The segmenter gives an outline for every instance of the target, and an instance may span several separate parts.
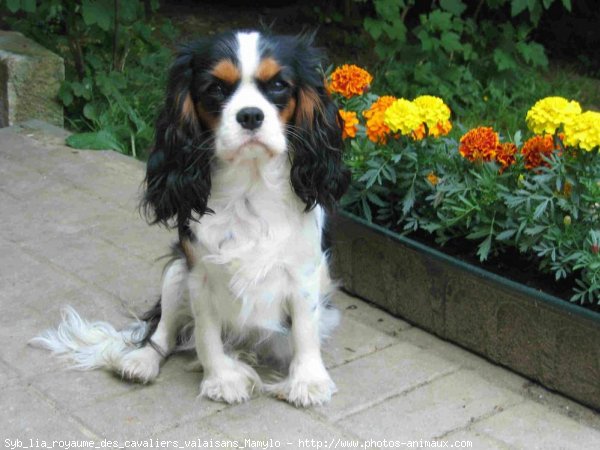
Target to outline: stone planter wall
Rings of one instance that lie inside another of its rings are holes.
[[[0,30],[0,128],[12,125],[32,119],[38,119],[62,127],[63,123],[63,106],[57,101],[57,96],[61,83],[64,79],[64,64],[63,59],[36,43],[26,38],[20,33]]]
[[[455,259],[432,249],[346,214],[342,213],[331,220],[330,229],[334,276],[341,280],[347,291],[374,303],[392,313],[441,337],[456,343],[596,409],[600,409],[600,315],[521,285]]]

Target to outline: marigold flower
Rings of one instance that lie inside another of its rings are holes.
[[[490,127],[479,127],[469,131],[460,138],[459,151],[462,156],[471,161],[490,161],[494,159],[498,150],[499,144],[499,135]]]
[[[576,146],[587,151],[590,151],[596,147],[600,147],[600,112],[588,111],[577,116],[569,123],[565,125],[565,144],[571,146]]]
[[[359,121],[355,112],[351,111],[346,111],[340,108],[339,113],[343,121],[342,138],[345,139],[349,137],[353,138],[356,136],[357,128]]]
[[[444,136],[448,134],[452,129],[452,125],[449,120],[445,122],[440,122],[435,126],[431,128],[426,128],[425,123],[421,123],[415,130],[413,130],[412,136],[414,140],[421,140],[428,135],[434,137]]]
[[[500,143],[497,149],[496,154],[496,161],[501,164],[500,173],[502,173],[510,166],[515,163],[515,156],[517,152],[517,146],[513,143]]]
[[[381,96],[371,105],[369,109],[363,112],[363,115],[366,119],[366,132],[369,139],[374,142],[383,144],[387,143],[388,136],[390,132],[389,128],[385,123],[385,110],[397,99],[392,96]]]
[[[365,70],[355,65],[347,65],[347,64],[335,69],[331,76],[331,81],[328,87],[329,92],[333,92],[338,93],[347,98],[350,98],[357,95],[361,95],[367,90],[373,79],[372,75]]]
[[[542,155],[549,157],[555,150],[559,150],[554,143],[553,137],[550,135],[545,135],[543,136],[534,136],[526,141],[521,149],[526,169],[533,169],[542,165],[548,166],[548,163],[542,159]]]
[[[574,101],[569,101],[562,97],[547,97],[538,101],[534,105],[528,112],[526,116],[527,126],[536,134],[554,134],[561,124],[569,125],[575,117],[581,113],[581,108],[578,102]]]
[[[421,140],[425,138],[427,133],[426,127],[424,123],[421,123],[412,133],[412,138],[415,140]]]
[[[448,134],[452,129],[452,123],[449,121],[451,120],[447,120],[442,122],[438,122],[434,127],[430,128],[429,133],[430,135],[435,137],[444,136]]]
[[[438,184],[439,182],[439,178],[432,170],[427,176],[427,180],[434,186]]]
[[[401,134],[408,135],[412,133],[422,123],[421,120],[418,107],[414,103],[403,98],[401,98],[394,101],[386,110],[384,116],[384,123],[394,132],[400,131]]]
[[[438,125],[449,121],[451,112],[449,108],[441,98],[428,95],[423,95],[414,99],[413,102],[419,109],[420,119],[422,123],[425,123],[430,131],[429,135],[434,135],[433,131]]]

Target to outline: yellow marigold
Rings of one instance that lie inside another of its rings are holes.
[[[371,105],[369,109],[363,112],[363,115],[366,119],[366,130],[367,136],[372,142],[386,144],[390,131],[389,127],[385,124],[385,110],[397,99],[392,96],[381,96]]]
[[[496,156],[499,145],[499,138],[497,133],[490,127],[479,127],[469,131],[460,138],[459,151],[462,156],[471,161],[492,161]]]
[[[563,124],[567,125],[571,123],[574,117],[581,113],[581,108],[578,102],[574,101],[569,101],[562,97],[547,97],[536,102],[532,108],[528,112],[526,116],[527,126],[536,134],[554,134],[557,129]]]
[[[432,170],[427,176],[427,180],[434,186],[438,184],[439,182],[439,178]]]
[[[384,123],[394,132],[400,131],[403,135],[410,135],[421,123],[421,121],[418,107],[414,103],[403,98],[401,98],[394,101],[386,110],[384,116]]]
[[[542,159],[542,155],[548,157],[556,150],[558,150],[554,143],[552,135],[545,135],[543,136],[534,136],[526,141],[521,149],[521,153],[523,156],[525,167],[527,169],[533,169],[543,165],[548,166],[547,162]]]
[[[497,147],[496,154],[496,161],[501,164],[500,173],[502,173],[510,166],[515,163],[515,156],[517,152],[517,146],[513,143],[502,143]]]
[[[355,65],[347,65],[347,64],[335,69],[331,76],[331,81],[328,87],[329,92],[333,92],[338,93],[347,98],[350,98],[357,95],[361,95],[367,90],[373,79],[372,75],[365,70]]]
[[[354,138],[356,135],[357,130],[357,126],[359,122],[356,113],[352,111],[346,111],[340,108],[339,113],[343,120],[342,138],[345,139],[349,137]]]
[[[414,98],[413,103],[419,108],[420,121],[426,124],[430,131],[430,135],[433,135],[433,130],[441,123],[445,123],[449,121],[451,112],[449,108],[441,98],[428,95],[425,95]]]
[[[600,147],[600,112],[588,111],[575,117],[575,119],[569,123],[565,125],[565,139],[564,141],[566,145],[577,146],[587,151],[590,151],[596,147]]]

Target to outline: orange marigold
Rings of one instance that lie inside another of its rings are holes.
[[[388,136],[390,132],[389,127],[384,122],[386,109],[397,99],[392,96],[381,96],[373,103],[369,109],[363,112],[363,116],[366,118],[366,132],[369,139],[374,142],[383,144],[387,143]]]
[[[448,134],[452,129],[452,123],[448,120],[444,122],[438,122],[436,126],[428,130],[428,135],[435,137],[444,136]],[[427,133],[425,123],[421,123],[415,130],[413,130],[412,136],[414,140],[421,140],[426,137]]]
[[[469,131],[464,135],[460,139],[459,151],[462,156],[472,161],[490,161],[495,158],[499,144],[499,138],[497,133],[490,127],[479,127]]]
[[[428,131],[431,133],[429,134],[435,137],[441,136],[445,136],[451,132],[452,128],[452,123],[448,120],[444,122],[438,122],[436,126]]]
[[[354,138],[356,135],[357,130],[357,126],[359,122],[356,113],[352,111],[346,111],[340,108],[339,113],[344,123],[343,122],[342,138],[345,139],[349,137]]]
[[[417,128],[413,130],[412,134],[412,138],[415,140],[421,140],[425,138],[426,136],[426,128],[424,123],[421,123]]]
[[[361,95],[367,90],[373,79],[372,75],[365,70],[355,65],[347,65],[347,64],[335,69],[331,76],[331,81],[328,87],[329,92],[339,93],[348,99],[356,95]]]
[[[525,142],[521,149],[526,169],[533,169],[543,165],[548,166],[548,163],[542,159],[542,155],[548,157],[556,150],[560,150],[555,146],[552,135],[546,135],[542,136],[534,136]]]
[[[498,147],[496,153],[496,161],[501,164],[500,173],[503,173],[507,168],[515,163],[515,156],[517,152],[517,146],[513,143],[501,143]]]
[[[439,178],[432,170],[427,176],[427,180],[434,186],[438,184],[439,182]]]

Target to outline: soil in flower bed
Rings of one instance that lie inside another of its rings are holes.
[[[567,302],[574,292],[575,278],[570,277],[556,281],[553,275],[543,273],[538,270],[538,263],[535,259],[529,258],[512,248],[508,248],[496,255],[491,255],[487,261],[481,262],[476,254],[477,248],[473,241],[458,238],[450,240],[442,246],[436,243],[433,236],[422,230],[407,235],[407,237],[472,265],[480,267],[488,271],[542,292],[554,296]],[[576,304],[580,306],[600,313],[600,305],[587,303],[582,305]],[[392,230],[400,234],[400,230]]]

